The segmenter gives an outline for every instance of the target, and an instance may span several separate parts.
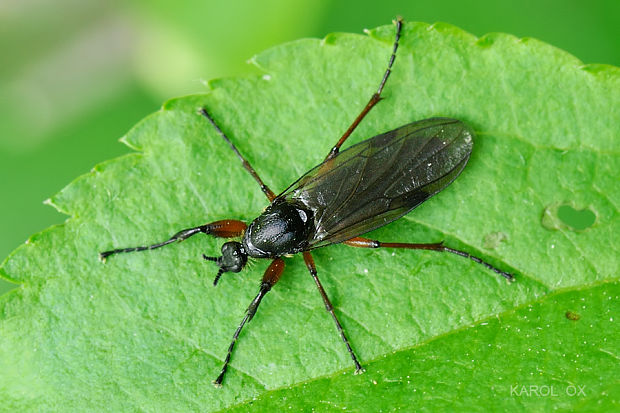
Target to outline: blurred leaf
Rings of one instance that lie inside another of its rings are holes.
[[[24,285],[1,298],[0,394],[7,409],[52,410],[215,410],[254,400],[268,411],[273,403],[298,408],[447,407],[455,405],[467,410],[493,408],[498,397],[507,408],[543,409],[553,402],[549,398],[511,394],[511,386],[548,385],[564,392],[568,384],[586,386],[586,395],[553,399],[565,408],[609,406],[618,401],[617,371],[618,253],[614,238],[618,232],[617,135],[619,71],[609,66],[583,66],[573,56],[540,42],[496,34],[477,39],[450,25],[407,24],[393,74],[385,90],[385,98],[351,137],[351,143],[415,120],[433,116],[452,116],[471,123],[478,134],[469,166],[451,187],[404,218],[370,235],[382,240],[439,242],[468,250],[518,275],[512,286],[478,265],[461,258],[429,252],[358,250],[336,245],[314,253],[320,276],[357,352],[369,372],[353,377],[351,362],[299,257],[287,261],[287,271],[241,336],[223,389],[215,389],[209,382],[217,376],[230,339],[256,289],[267,262],[259,262],[239,275],[227,274],[215,290],[211,285],[216,268],[203,262],[200,253],[216,254],[221,241],[201,236],[155,251],[111,257],[105,266],[97,261],[98,251],[164,240],[180,229],[223,218],[253,219],[267,203],[258,188],[208,123],[195,112],[203,104],[276,192],[321,160],[375,90],[389,56],[394,28],[386,25],[365,36],[336,34],[321,40],[303,40],[270,49],[254,59],[265,76],[213,81],[211,93],[173,100],[136,126],[123,140],[138,152],[101,164],[52,198],[51,203],[70,217],[65,224],[33,236],[4,263],[1,274]],[[546,225],[544,218],[564,204],[596,214],[594,225],[581,231]],[[568,311],[579,315],[579,321],[564,317]],[[498,242],[487,241],[501,232]]]
[[[323,0],[263,0],[259,2],[252,0],[238,0],[233,4],[215,0],[187,0],[183,2],[173,2],[157,0],[135,0],[131,2],[132,13],[138,28],[138,43],[134,61],[134,66],[140,79],[157,95],[167,97],[173,92],[195,93],[201,85],[200,80],[223,76],[257,74],[256,68],[245,63],[258,50],[291,39],[307,36],[325,15],[329,1]]]

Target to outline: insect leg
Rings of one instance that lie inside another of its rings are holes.
[[[397,248],[412,249],[431,250],[441,252],[449,252],[470,259],[475,262],[482,265],[510,281],[514,281],[514,275],[501,270],[478,257],[472,255],[464,251],[454,249],[444,246],[443,242],[435,243],[425,243],[421,244],[407,243],[387,243],[360,237],[356,237],[344,242],[344,244],[355,247],[368,248]]]
[[[240,324],[234,333],[232,341],[229,346],[227,354],[224,361],[224,364],[220,373],[213,383],[216,387],[221,387],[222,381],[227,369],[236,342],[241,331],[245,324],[251,320],[255,314],[262,299],[279,280],[285,266],[283,259],[279,258],[275,258],[267,269],[262,280],[259,292],[250,304],[246,311],[246,313]]]
[[[332,317],[343,341],[355,365],[356,369],[355,374],[363,373],[364,371],[351,347],[342,327],[333,309],[333,307],[318,277],[314,261],[310,252],[307,251],[303,253],[304,260],[309,271],[312,276],[325,304],[326,309]]]
[[[159,248],[177,241],[182,241],[198,233],[203,233],[217,237],[227,238],[231,238],[242,235],[247,226],[244,222],[236,220],[221,220],[204,225],[192,228],[185,229],[176,233],[172,237],[165,241],[151,245],[116,249],[111,250],[100,253],[100,259],[105,262],[107,257],[114,254],[148,250]]]
[[[224,133],[207,111],[206,108],[201,108],[198,112],[202,115],[211,123],[217,132],[228,144],[233,151],[237,156],[241,162],[243,166],[260,186],[261,189],[267,197],[270,202],[277,196],[271,190],[262,180],[253,168],[249,163],[243,156],[232,142]]]
[[[376,92],[372,96],[360,114],[356,118],[329,153],[325,160],[326,161],[334,157],[338,153],[341,146],[370,111],[381,99],[381,94],[386,83],[391,73],[393,64],[394,63],[399,42],[403,20],[399,16],[395,22],[396,26],[396,30],[395,41],[393,46],[393,50],[388,63],[388,66],[384,74],[380,84]]]

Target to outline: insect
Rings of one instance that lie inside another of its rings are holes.
[[[514,276],[464,251],[449,248],[441,243],[403,243],[383,242],[360,237],[364,234],[398,219],[447,186],[463,171],[472,151],[474,134],[471,128],[461,121],[447,118],[432,118],[411,123],[371,138],[340,151],[342,145],[369,112],[381,99],[381,94],[392,71],[403,24],[402,19],[397,19],[395,39],[387,68],[377,89],[361,112],[327,155],[324,161],[306,173],[278,195],[269,188],[218,125],[205,108],[199,110],[236,155],[270,202],[266,209],[248,225],[242,221],[230,219],[217,221],[180,231],[165,241],[151,245],[110,250],[100,253],[102,261],[113,254],[156,249],[201,233],[223,238],[241,237],[241,241],[228,241],[221,246],[221,256],[215,257],[203,255],[204,260],[215,262],[219,268],[214,281],[215,286],[224,272],[241,272],[250,257],[272,260],[263,276],[258,294],[252,301],[232,338],[220,373],[213,383],[217,386],[221,386],[237,340],[244,326],[254,317],[263,298],[279,280],[285,268],[284,256],[302,253],[305,263],[354,365],[356,374],[364,371],[350,343],[318,276],[311,250],[338,243],[361,248],[396,248],[428,250],[451,253],[470,259],[511,281]]]

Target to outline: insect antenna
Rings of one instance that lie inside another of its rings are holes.
[[[207,256],[204,254],[202,254],[204,260],[215,262],[219,265],[221,262],[221,257],[213,257]],[[225,272],[224,268],[220,267],[214,280],[213,285],[216,286],[223,273]]]
[[[216,286],[220,278],[224,271],[223,268],[220,268],[214,280],[213,285]]]
[[[204,253],[203,255],[202,254],[203,258],[204,259],[208,261],[217,262],[219,261],[218,257],[214,257],[206,256]]]

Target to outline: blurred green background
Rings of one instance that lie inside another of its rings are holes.
[[[42,202],[98,162],[127,153],[129,149],[115,141],[144,116],[157,110],[167,98],[204,91],[203,80],[258,72],[245,62],[253,55],[270,46],[304,37],[322,37],[334,31],[360,33],[364,29],[390,23],[397,14],[410,21],[448,22],[479,36],[489,32],[506,32],[521,37],[535,37],[570,52],[586,63],[620,64],[620,0],[534,0],[511,1],[421,0],[411,1],[244,0],[223,2],[213,0],[174,2],[159,0],[112,1],[108,0],[1,0],[0,10],[0,177],[3,187],[0,206],[0,260],[31,235],[51,225],[62,223],[67,218]],[[0,295],[14,285],[0,280]]]

